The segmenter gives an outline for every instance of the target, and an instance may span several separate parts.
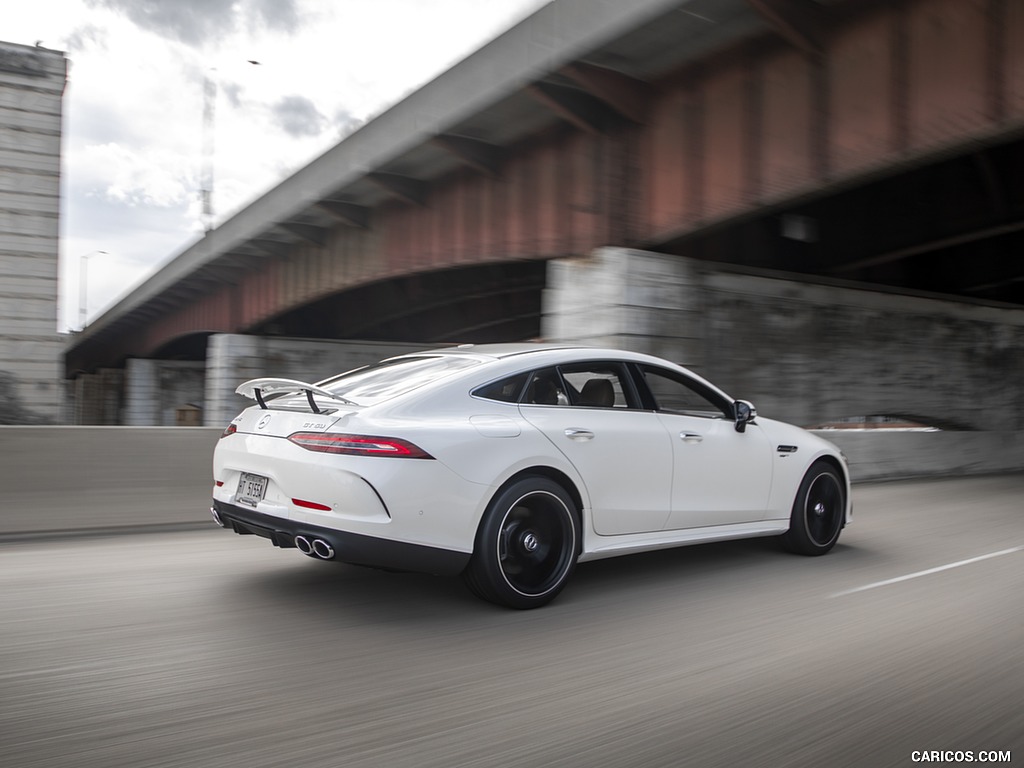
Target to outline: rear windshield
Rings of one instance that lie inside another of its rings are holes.
[[[358,405],[369,406],[399,396],[424,385],[468,368],[479,365],[481,361],[469,357],[443,356],[401,358],[385,361],[332,378],[320,383],[321,387]]]

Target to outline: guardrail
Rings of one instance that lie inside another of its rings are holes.
[[[210,526],[211,454],[221,429],[200,427],[94,427],[0,426],[0,538],[11,539],[53,534],[90,533]],[[837,444],[849,457],[854,482],[914,477],[1001,473],[1024,470],[1024,432],[913,432],[825,430],[817,433]]]

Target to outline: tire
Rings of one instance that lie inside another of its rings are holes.
[[[824,555],[833,548],[845,523],[846,498],[844,482],[838,471],[828,462],[818,461],[811,466],[801,482],[793,505],[789,530],[780,537],[785,548],[794,553],[810,556]]]
[[[575,504],[563,488],[550,479],[532,476],[521,479],[499,492],[488,506],[477,533],[473,555],[463,575],[467,585],[478,597],[497,604],[519,609],[533,609],[547,604],[561,591],[574,571],[580,546],[579,519]]]

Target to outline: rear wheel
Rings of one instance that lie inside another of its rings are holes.
[[[472,591],[485,600],[519,609],[535,608],[546,604],[561,591],[574,570],[579,548],[579,525],[574,503],[562,487],[553,481],[542,477],[527,477],[516,482],[497,494],[488,507],[477,534],[473,555],[463,577]]]
[[[844,483],[838,471],[829,462],[819,461],[811,465],[800,486],[791,513],[790,529],[781,537],[782,544],[792,552],[811,556],[822,555],[831,550],[837,541],[844,522],[846,506]]]

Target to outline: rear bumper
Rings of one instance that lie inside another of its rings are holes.
[[[457,575],[467,566],[471,554],[372,537],[275,517],[213,499],[213,509],[224,526],[241,535],[255,535],[269,539],[276,547],[287,548],[295,547],[295,537],[301,535],[308,539],[317,538],[328,542],[336,553],[333,559],[352,564],[393,570],[419,572],[443,575]]]

